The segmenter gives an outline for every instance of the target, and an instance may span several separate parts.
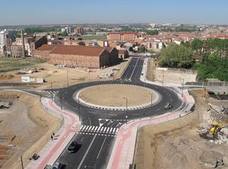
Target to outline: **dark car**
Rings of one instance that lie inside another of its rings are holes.
[[[173,106],[169,103],[168,103],[163,107],[167,110],[172,109]]]
[[[59,162],[55,162],[52,167],[52,169],[63,169],[67,166],[66,165]]]
[[[78,151],[81,147],[81,143],[80,145],[77,141],[73,141],[73,143],[72,141],[68,148],[68,150],[70,153],[74,153]]]

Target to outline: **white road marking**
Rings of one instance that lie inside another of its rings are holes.
[[[106,136],[102,144],[100,149],[96,158],[98,161],[98,159],[103,148],[105,142],[107,138]]]
[[[92,145],[95,140],[95,138],[98,136],[96,135],[95,135],[92,140],[91,143],[90,143],[88,148],[81,161],[80,162],[79,167],[78,165],[77,169],[80,169],[89,151]]]

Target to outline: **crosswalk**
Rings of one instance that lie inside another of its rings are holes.
[[[96,126],[87,125],[83,125],[80,127],[80,131],[79,134],[88,135],[94,135],[96,134],[100,136],[104,136],[115,137],[116,133],[118,132],[119,128],[112,127]]]
[[[47,91],[48,95],[48,97],[51,97],[49,98],[55,97],[58,93],[58,91]]]

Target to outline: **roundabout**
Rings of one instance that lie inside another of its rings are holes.
[[[126,70],[120,79],[108,81],[97,81],[78,84],[61,89],[55,99],[56,103],[62,107],[72,111],[76,113],[80,117],[82,124],[87,125],[99,125],[98,119],[106,119],[125,120],[127,115],[129,120],[138,119],[140,118],[149,117],[166,113],[167,111],[171,111],[175,110],[181,106],[182,102],[176,92],[167,87],[150,84],[145,83],[140,80],[144,59],[139,57],[137,58],[132,58]],[[168,110],[164,108],[168,103],[172,105],[172,108]],[[113,93],[113,87],[109,87],[117,85]],[[125,86],[129,86],[128,90],[124,90]],[[122,85],[122,89],[118,87]],[[104,91],[103,87],[106,86]],[[152,92],[152,100],[151,98],[151,94]],[[137,92],[139,88],[139,92]]]
[[[82,144],[82,148],[75,154],[68,153],[67,148],[62,152],[57,161],[67,164],[67,169],[81,169],[86,168],[89,166],[96,166],[95,168],[105,169],[110,157],[109,155],[118,134],[119,129],[123,126],[130,123],[135,120],[141,120],[147,118],[151,118],[169,112],[174,112],[177,110],[182,109],[183,103],[179,93],[172,88],[143,82],[139,79],[143,74],[142,72],[144,64],[144,58],[137,57],[133,57],[130,61],[128,66],[120,79],[105,81],[97,81],[78,84],[61,89],[58,90],[58,94],[54,98],[55,103],[64,110],[68,110],[75,113],[79,118],[81,125],[78,133],[76,133],[73,139]],[[167,109],[166,106],[168,103],[171,107]]]
[[[76,101],[89,107],[110,110],[134,110],[149,107],[158,102],[159,102],[160,97],[158,93],[151,89],[145,87],[127,84],[100,84],[102,85],[98,85],[90,87],[85,88],[81,90],[75,94],[75,101]]]

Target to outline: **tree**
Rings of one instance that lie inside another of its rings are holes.
[[[192,54],[192,50],[191,49],[186,47],[182,45],[171,44],[166,48],[162,49],[160,58],[159,63],[162,66],[164,66],[176,68],[191,68],[193,64]]]
[[[205,61],[196,65],[197,70],[198,74],[198,79],[200,80],[204,80],[208,78],[216,78],[222,81],[228,81],[228,59],[226,58],[222,58],[217,54],[219,53],[213,53],[209,55]]]
[[[204,42],[198,39],[194,39],[191,43],[191,48],[194,50],[199,51],[197,50],[202,50],[204,43]]]

